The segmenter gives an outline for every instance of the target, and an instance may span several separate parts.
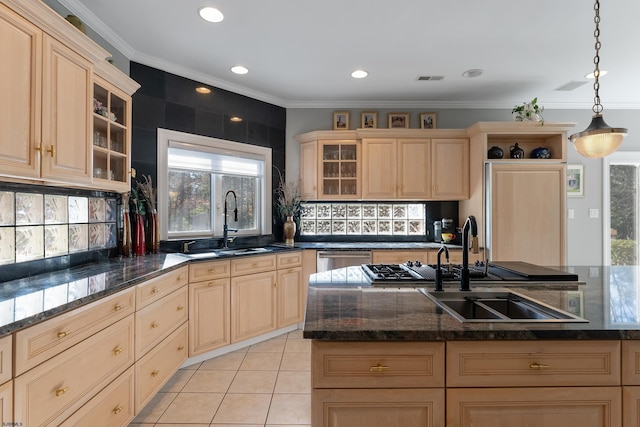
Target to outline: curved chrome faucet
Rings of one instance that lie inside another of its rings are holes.
[[[233,190],[229,190],[225,195],[224,200],[224,215],[223,238],[223,249],[228,249],[228,232],[230,231],[237,232],[237,229],[229,228],[227,223],[228,209],[227,198],[229,194],[232,194],[234,199],[234,221],[237,222],[238,220],[237,195]]]
[[[469,232],[472,234],[472,251],[474,254],[478,254],[477,223],[474,216],[469,216],[465,221],[462,234],[462,268],[460,282],[460,291],[470,291],[470,282],[469,259]]]

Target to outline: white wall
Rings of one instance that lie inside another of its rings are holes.
[[[580,156],[569,142],[568,153],[568,163],[583,163],[585,172],[584,197],[567,199],[567,209],[573,209],[575,218],[568,220],[568,265],[600,265],[603,261],[603,223],[602,219],[603,203],[602,178],[603,172],[603,159],[588,159]],[[286,170],[288,179],[299,176],[300,167],[299,158],[299,146],[293,137],[298,134],[315,130],[332,130],[333,111],[338,109],[287,109],[286,155]],[[437,120],[437,128],[465,128],[478,121],[512,121],[510,110],[456,109],[434,110],[438,113]],[[619,151],[640,151],[640,110],[605,110],[603,116],[610,126],[628,128],[629,134]],[[592,114],[591,110],[545,110],[544,115],[545,120],[551,122],[576,122],[575,131],[582,131],[590,124]],[[378,111],[378,126],[384,128],[387,122],[387,113],[391,111],[411,112],[410,128],[419,128],[419,113],[426,110],[408,109],[380,110],[373,108],[365,111]],[[350,111],[351,130],[359,127],[361,109],[339,109]],[[599,219],[589,218],[588,211],[596,207],[600,213]]]

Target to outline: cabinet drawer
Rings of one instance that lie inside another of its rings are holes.
[[[372,262],[375,264],[394,264],[403,263],[409,260],[413,261],[417,260],[425,264],[428,262],[428,252],[420,250],[407,251],[395,250],[388,251],[373,251],[372,256]]]
[[[622,385],[640,385],[640,341],[632,340],[622,340]]]
[[[276,270],[276,255],[268,255],[266,256],[249,256],[231,260],[231,275],[236,276]]]
[[[444,377],[445,343],[427,342],[388,343],[378,342],[334,342],[312,341],[312,388],[360,388],[443,387],[445,382]]]
[[[13,400],[13,381],[8,381],[0,386],[0,419],[1,425],[6,426],[16,426],[19,424],[14,423]]]
[[[0,384],[10,380],[12,377],[12,353],[13,345],[12,336],[8,335],[0,339]]]
[[[290,253],[282,254],[277,254],[277,269],[282,269],[292,267],[297,267],[302,266],[302,251]]]
[[[136,289],[136,304],[138,310],[161,298],[188,283],[188,267],[185,266],[144,282],[138,285]]]
[[[139,413],[148,402],[171,376],[177,371],[180,366],[187,358],[187,351],[188,329],[186,322],[160,344],[154,348],[135,364],[135,376],[136,380],[135,387],[135,412]]]
[[[189,265],[189,281],[190,283],[220,278],[229,277],[230,275],[230,260],[225,260],[223,261],[218,261],[194,263]]]
[[[63,423],[60,425],[64,427],[86,426],[97,427],[126,427],[135,416],[134,409],[134,368],[133,365]]]
[[[56,424],[62,421],[78,409],[134,362],[133,345],[134,333],[133,316],[131,315],[18,377],[14,381],[14,397],[15,419],[31,427]]]
[[[133,313],[135,308],[135,289],[131,288],[74,310],[20,331],[15,334],[15,376],[19,375],[48,359],[58,354],[117,321]]]
[[[620,385],[620,341],[530,341],[496,342],[447,342],[447,387],[489,387],[512,386],[573,386]]]
[[[136,323],[135,327],[136,335],[136,359],[138,359],[154,346],[164,339],[169,333],[188,320],[188,286],[183,286],[182,288],[170,294],[139,311],[135,315]]]

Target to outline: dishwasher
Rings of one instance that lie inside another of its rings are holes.
[[[318,251],[317,254],[317,265],[316,263],[317,272],[322,272],[330,270],[352,266],[358,266],[364,264],[371,264],[372,258],[371,251],[333,250],[335,251]]]

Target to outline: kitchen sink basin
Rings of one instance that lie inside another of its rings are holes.
[[[227,256],[238,255],[264,253],[272,251],[268,248],[258,247],[253,248],[234,248],[224,249],[208,250],[204,252],[196,252],[184,254],[193,259],[201,259],[214,258],[222,256]]]
[[[542,302],[507,289],[501,290],[463,292],[459,291],[447,291],[443,292],[429,291],[425,289],[418,290],[425,295],[450,314],[462,322],[509,322],[528,323],[551,322],[589,322],[587,320],[549,305]]]

